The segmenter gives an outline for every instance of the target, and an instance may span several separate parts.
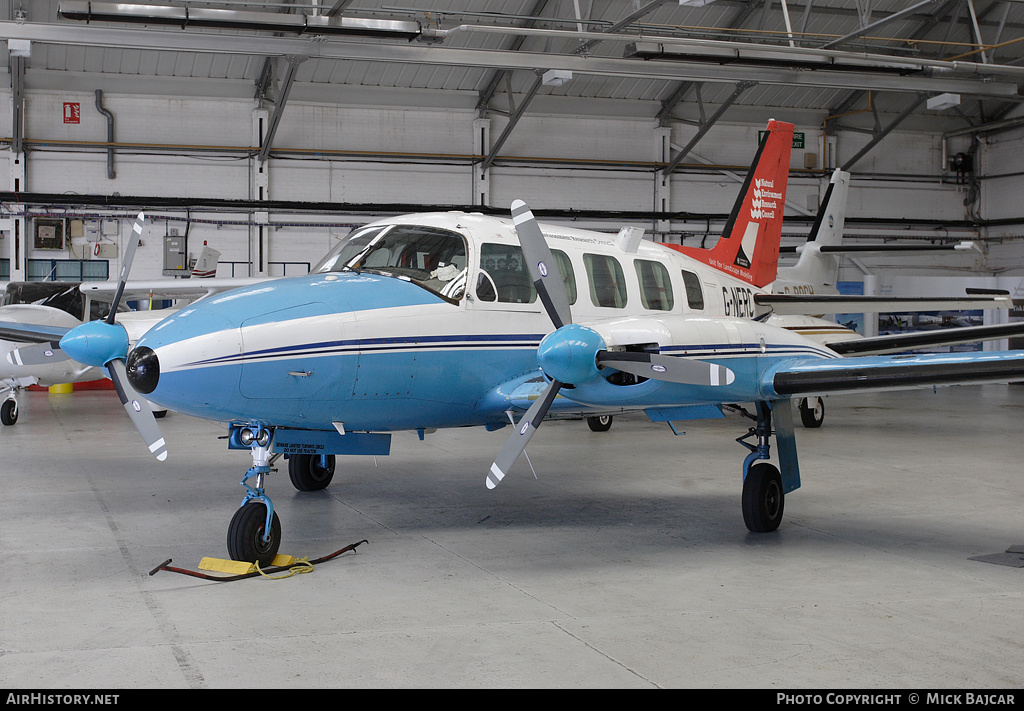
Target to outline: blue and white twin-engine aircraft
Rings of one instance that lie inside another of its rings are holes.
[[[793,125],[771,120],[721,239],[709,250],[652,243],[627,227],[616,236],[538,223],[524,202],[514,202],[511,220],[458,212],[391,217],[357,229],[306,276],[273,280],[215,295],[185,307],[148,330],[130,350],[124,329],[110,319],[77,326],[60,340],[60,347],[77,362],[106,367],[135,423],[156,456],[166,456],[166,445],[145,403],[228,424],[230,447],[251,450],[253,464],[242,481],[246,497],[228,527],[228,552],[233,559],[267,563],[278,550],[282,529],[264,485],[275,459],[286,454],[291,481],[298,490],[319,490],[331,483],[337,454],[388,454],[393,431],[473,426],[499,429],[520,413],[509,440],[483,478],[491,489],[501,483],[546,416],[644,410],[655,422],[722,416],[725,404],[753,403],[757,423],[742,441],[749,451],[742,465],[742,513],[749,530],[774,531],[782,520],[785,496],[800,486],[791,399],[851,391],[1024,379],[1024,351],[843,357],[824,343],[767,323],[772,282],[776,279]],[[774,434],[779,466],[769,462]]]

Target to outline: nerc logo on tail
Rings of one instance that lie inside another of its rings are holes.
[[[788,180],[794,125],[770,119],[766,132],[728,220],[722,237],[714,247],[708,250],[675,245],[666,245],[721,271],[758,287],[764,287],[776,280],[785,198]]]

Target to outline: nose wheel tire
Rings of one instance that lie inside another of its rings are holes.
[[[318,455],[298,454],[290,456],[288,469],[290,479],[294,487],[300,491],[313,491],[325,489],[332,480],[335,469],[335,455]]]
[[[603,432],[607,431],[611,428],[613,420],[613,415],[603,415],[601,416],[593,416],[587,417],[587,422],[590,429],[595,432]]]
[[[748,529],[752,532],[758,533],[775,531],[781,523],[784,509],[784,495],[781,474],[775,466],[763,462],[752,466],[749,470],[743,485],[742,500],[742,509],[744,521]]]
[[[230,523],[227,536],[227,545],[229,557],[233,560],[248,562],[257,562],[261,566],[269,565],[277,554],[281,539],[281,528],[279,519],[275,511],[272,519],[270,540],[264,541],[267,509],[265,503],[253,502],[241,507],[237,510]]]
[[[10,426],[16,424],[18,417],[18,413],[17,402],[12,399],[7,399],[0,407],[0,421],[5,426]]]

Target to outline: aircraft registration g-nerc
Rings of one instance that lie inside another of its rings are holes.
[[[281,539],[280,521],[264,488],[274,459],[287,454],[291,483],[301,491],[326,488],[334,473],[336,454],[388,454],[391,432],[465,426],[504,427],[511,413],[523,413],[490,469],[479,473],[489,487],[498,486],[546,416],[644,410],[654,422],[723,416],[723,405],[753,402],[757,421],[744,442],[742,513],[750,531],[774,531],[782,520],[785,496],[801,485],[790,399],[869,388],[895,388],[1014,379],[1024,375],[1024,352],[843,357],[824,343],[766,322],[773,308],[763,302],[776,276],[793,125],[771,120],[722,237],[711,250],[651,243],[629,228],[614,236],[564,227],[539,225],[524,202],[514,202],[511,220],[461,212],[396,216],[358,228],[306,276],[273,280],[215,295],[183,308],[147,331],[130,351],[123,330],[111,320],[80,325],[62,338],[59,346],[78,362],[106,366],[139,430],[156,456],[166,456],[166,446],[144,401],[201,418],[229,422],[229,447],[251,450],[253,463],[242,482],[246,494],[227,531],[231,558],[265,563],[274,557]],[[774,434],[779,467],[769,462]]]

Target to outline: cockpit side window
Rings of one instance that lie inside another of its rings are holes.
[[[410,280],[425,288],[452,300],[460,300],[464,294],[467,262],[466,243],[462,236],[449,230],[417,225],[395,225],[369,236],[360,249],[355,244],[350,252],[347,245],[341,250],[330,271],[350,270],[371,272]],[[353,236],[362,243],[365,235]]]
[[[485,243],[481,245],[480,270],[477,280],[476,291],[477,298],[482,301],[510,303],[533,303],[537,298],[536,289],[529,274],[521,248],[517,245],[508,245]]]

